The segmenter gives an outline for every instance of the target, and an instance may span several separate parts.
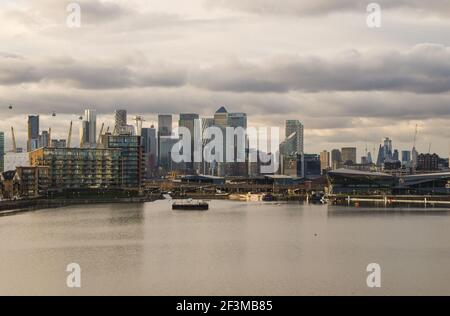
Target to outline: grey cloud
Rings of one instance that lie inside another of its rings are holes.
[[[366,7],[371,2],[358,0],[320,0],[310,1],[288,0],[280,0],[276,1],[268,0],[205,0],[205,6],[210,8],[221,7],[258,14],[287,15],[294,15],[303,16],[324,14],[347,11],[366,12]],[[408,9],[422,13],[423,12],[436,15],[450,15],[450,5],[448,0],[430,0],[426,1],[418,0],[377,0],[376,3],[380,4],[383,9]]]
[[[283,57],[268,59],[257,62],[241,62],[237,61],[221,65],[214,64],[206,68],[193,67],[158,62],[148,63],[145,59],[104,61],[98,60],[49,59],[44,61],[23,59],[19,61],[13,61],[0,57],[0,84],[15,84],[33,82],[48,82],[85,89],[112,89],[136,87],[176,87],[188,85],[205,90],[241,93],[286,93],[291,91],[310,92],[314,93],[334,91],[394,91],[432,94],[450,92],[450,48],[432,44],[421,44],[408,51],[387,51],[378,54],[351,52],[333,58],[311,57]]]
[[[211,90],[240,92],[276,92],[299,91],[311,92],[330,91],[404,91],[420,93],[441,93],[450,91],[450,48],[439,45],[429,44],[421,44],[406,52],[387,51],[381,54],[363,54],[354,52],[333,58],[309,57],[286,57],[268,60],[257,63],[243,62],[239,63],[235,62],[198,71],[191,76],[191,84]]]

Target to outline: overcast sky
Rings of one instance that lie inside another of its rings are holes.
[[[394,147],[403,150],[412,148],[415,125],[419,125],[418,148],[423,152],[433,151],[448,158],[450,133],[450,0],[378,0],[382,8],[382,26],[376,29],[368,28],[366,7],[371,1],[345,0],[320,0],[312,1],[290,0],[84,0],[76,1],[81,7],[81,28],[68,28],[66,6],[72,1],[56,0],[0,0],[0,131],[5,131],[10,146],[10,126],[14,125],[20,145],[25,147],[27,114],[40,114],[43,128],[52,127],[54,138],[66,138],[70,120],[76,121],[85,108],[95,108],[99,112],[98,126],[103,121],[112,126],[112,114],[116,108],[127,108],[131,115],[144,115],[149,126],[159,113],[193,112],[210,117],[222,104],[230,111],[247,112],[251,126],[283,126],[286,119],[298,119],[305,124],[305,150],[310,153],[346,146],[357,146],[361,157],[366,145],[371,152],[387,135],[393,139]],[[11,102],[14,110],[7,109]]]

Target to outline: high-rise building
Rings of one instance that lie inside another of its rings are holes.
[[[158,117],[158,166],[162,168],[165,171],[169,171],[172,165],[170,159],[171,161],[171,150],[174,144],[176,144],[172,137],[172,115],[168,114],[159,114]]]
[[[229,122],[228,119],[228,113],[224,106],[218,109],[214,115],[214,126],[221,128],[225,128],[227,127]]]
[[[406,165],[407,164],[411,162],[411,152],[409,151],[402,151],[402,164]]]
[[[341,152],[342,154],[342,160],[344,164],[356,164],[357,162],[357,148],[353,147],[345,147],[347,148],[342,148]]]
[[[190,133],[191,154],[190,161],[188,162],[184,162],[186,173],[194,173],[195,170],[194,165],[194,144],[195,128],[195,124],[200,124],[199,117],[199,115],[190,113],[188,114],[184,113],[186,114],[180,114],[179,119],[179,127],[183,127],[188,129]]]
[[[246,149],[248,141],[247,136],[243,137],[239,137],[238,133],[235,133],[233,141],[233,148],[226,148],[225,152],[233,152],[234,162],[226,163],[226,174],[232,176],[239,177],[243,177],[248,175],[248,157]],[[228,113],[228,126],[236,129],[241,128],[246,132],[247,126],[247,113]],[[242,147],[244,152],[240,152]]]
[[[37,144],[38,146],[39,132],[39,115],[29,115],[28,118],[28,130],[27,151],[29,152],[38,148]]]
[[[96,146],[97,141],[96,132],[96,115],[95,110],[91,110],[87,109],[86,108],[80,131],[80,146],[86,148],[95,148]]]
[[[142,128],[141,139],[143,148],[144,164],[144,175],[146,179],[150,179],[155,175],[157,159],[157,139],[156,130],[153,126],[150,128]]]
[[[117,135],[122,133],[127,127],[127,111],[125,110],[116,110],[115,113],[115,119],[114,134]]]
[[[165,115],[159,115],[158,118],[158,136],[171,136],[172,134],[172,115],[168,114],[170,115],[163,114]]]
[[[287,120],[286,122],[285,133],[286,140],[290,137],[295,134],[295,146],[296,144],[295,152],[302,154],[304,153],[304,127],[302,123],[300,121],[296,120]]]
[[[321,170],[323,174],[325,172],[330,168],[330,152],[329,152],[325,150],[320,153]]]
[[[341,151],[338,149],[333,149],[331,153],[331,166],[333,170],[334,170],[338,169],[342,167],[342,158]]]
[[[4,163],[5,147],[5,143],[4,132],[0,132],[0,172],[3,172],[4,170]]]
[[[39,145],[38,146],[39,148],[44,147],[49,147],[50,145],[50,135],[48,131],[41,131],[43,132],[39,135],[38,142]]]

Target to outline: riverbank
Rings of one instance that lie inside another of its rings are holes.
[[[12,215],[20,213],[43,209],[58,208],[67,206],[80,205],[105,204],[111,204],[118,203],[116,204],[129,203],[139,203],[152,202],[159,199],[161,196],[152,195],[148,195],[143,197],[132,197],[126,198],[122,197],[114,198],[99,198],[95,197],[85,198],[51,198],[53,199],[45,198],[28,199],[14,200],[6,200],[0,201],[0,216]]]

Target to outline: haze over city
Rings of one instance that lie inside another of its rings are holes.
[[[10,125],[15,127],[19,146],[25,147],[27,114],[40,114],[42,129],[51,127],[55,138],[66,138],[70,120],[76,121],[85,108],[96,109],[99,123],[105,121],[112,125],[114,109],[126,108],[131,115],[144,115],[147,126],[157,121],[157,113],[191,112],[210,117],[222,104],[232,111],[249,113],[249,126],[284,126],[285,119],[298,119],[305,125],[305,152],[315,152],[348,146],[358,146],[358,158],[367,146],[372,152],[387,135],[393,140],[396,148],[411,150],[416,123],[419,127],[417,146],[419,152],[434,152],[448,158],[450,132],[448,128],[450,121],[450,52],[448,35],[450,31],[450,7],[443,1],[378,1],[382,8],[382,27],[375,29],[368,28],[366,6],[359,1],[322,1],[313,3],[294,1],[258,1],[175,0],[157,1],[78,1],[82,10],[82,28],[69,28],[66,24],[68,1],[50,0],[16,1],[4,0],[0,5],[0,115],[0,130],[9,133]],[[8,149],[12,140],[6,135]]]

